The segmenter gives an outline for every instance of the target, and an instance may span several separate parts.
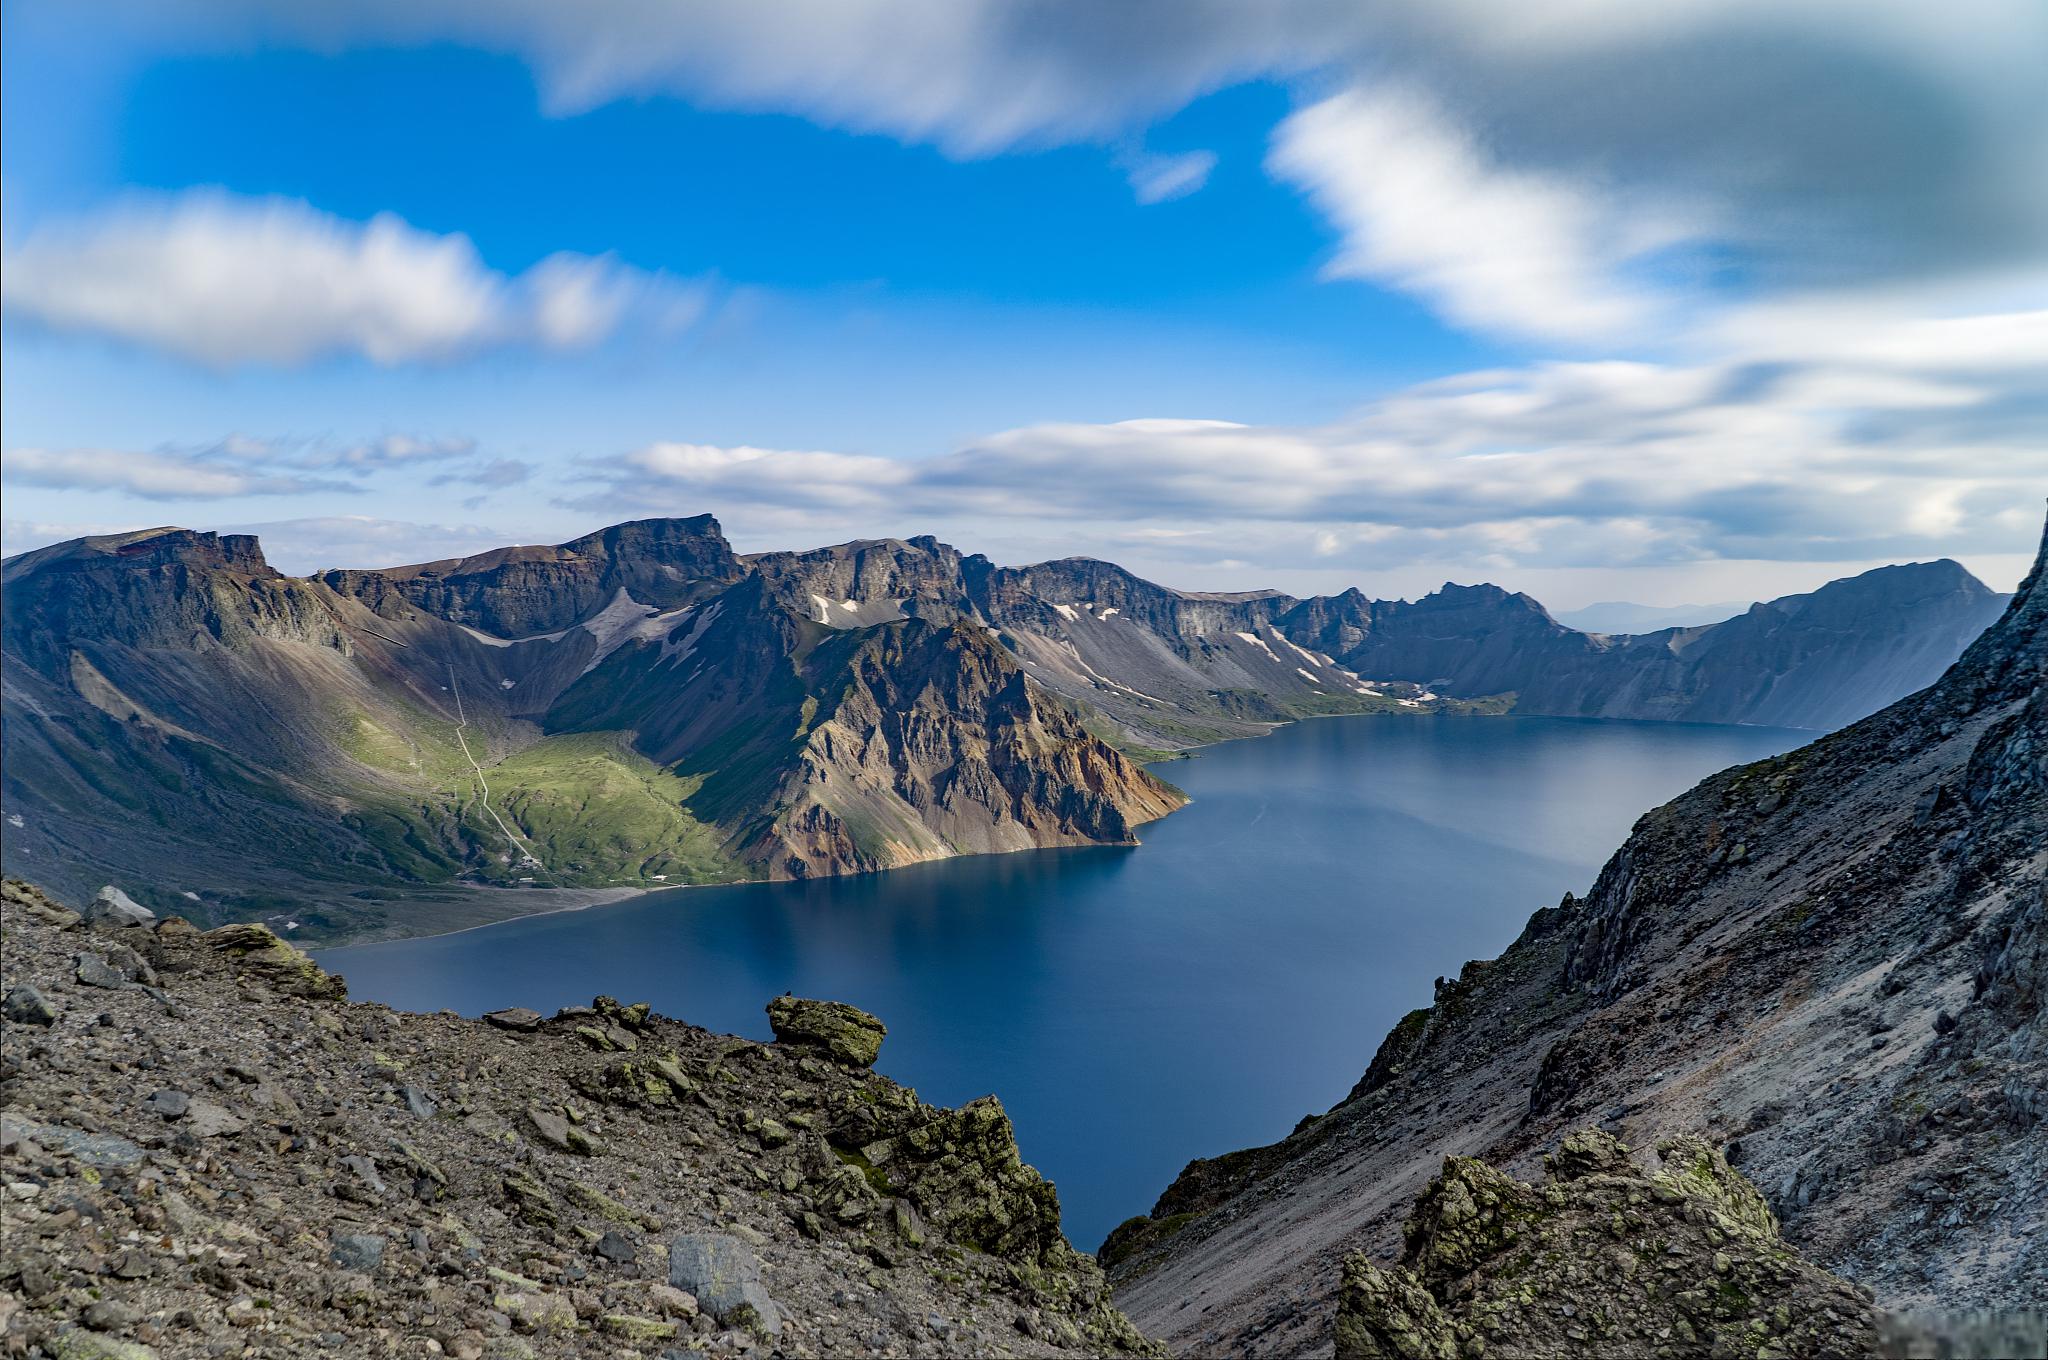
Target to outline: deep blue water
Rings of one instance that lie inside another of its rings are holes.
[[[1013,1115],[1026,1158],[1059,1185],[1069,1237],[1089,1250],[1123,1217],[1143,1211],[1189,1159],[1272,1140],[1344,1096],[1398,1016],[1431,1000],[1433,978],[1503,949],[1533,910],[1586,887],[1638,815],[1719,768],[1791,749],[1814,734],[1772,729],[1532,718],[1395,716],[1313,720],[1155,768],[1194,797],[1190,807],[1143,831],[1143,846],[978,857],[826,882],[674,890],[598,909],[517,920],[461,934],[324,951],[323,964],[346,975],[353,997],[418,1011],[528,1006],[545,1012],[607,993],[710,1028],[768,1039],[764,1003],[784,991],[849,1001],[881,1016],[891,1029],[878,1068],[946,1105],[995,1091]]]

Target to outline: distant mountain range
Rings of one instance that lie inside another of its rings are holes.
[[[1715,626],[1611,637],[1566,628],[1531,598],[1489,586],[1449,586],[1417,602],[1174,591],[1088,558],[1006,568],[924,537],[740,557],[709,516],[624,523],[555,547],[517,547],[417,566],[289,578],[268,567],[254,538],[167,528],[74,540],[5,562],[5,865],[60,891],[177,880],[185,915],[293,914],[313,936],[401,925],[381,903],[422,884],[636,887],[870,871],[960,853],[1122,842],[1184,800],[1136,761],[1310,715],[1485,711],[1835,727],[1932,681],[2005,603],[1952,561],[1890,567],[1762,605]]]
[[[1589,633],[1644,633],[1669,628],[1695,627],[1721,622],[1743,612],[1750,607],[1750,602],[1724,602],[1716,604],[1690,604],[1655,606],[1623,601],[1604,601],[1567,611],[1556,611],[1553,616],[1568,626]]]

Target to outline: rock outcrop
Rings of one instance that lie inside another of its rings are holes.
[[[11,880],[0,964],[15,992],[35,991],[44,1017],[8,1021],[0,1064],[0,1181],[7,1197],[0,1251],[0,1353],[133,1360],[206,1355],[568,1357],[704,1351],[716,1355],[1090,1356],[1161,1353],[1111,1307],[1100,1269],[1061,1237],[1056,1192],[1022,1161],[1008,1121],[992,1098],[946,1111],[830,1049],[850,1033],[880,1037],[873,1018],[813,1001],[783,1008],[785,1041],[766,1045],[704,1032],[606,997],[548,1018],[507,1013],[500,1024],[346,1003],[344,986],[262,927],[93,926]],[[74,956],[133,947],[155,960],[155,984],[74,981]]]
[[[778,1042],[817,1049],[837,1061],[864,1068],[874,1066],[888,1030],[879,1019],[844,1003],[787,997],[772,999],[767,1008],[771,1028]]]
[[[1780,1238],[1776,1220],[1759,1192],[1703,1139],[1682,1136],[1659,1145],[1662,1170],[1648,1174],[1631,1163],[1628,1149],[1609,1135],[1589,1129],[1566,1137],[1549,1161],[1549,1180],[1531,1186],[1475,1158],[1450,1158],[1423,1193],[1404,1230],[1405,1248],[1399,1265],[1383,1270],[1361,1253],[1345,1258],[1336,1309],[1335,1347],[1338,1360],[1451,1360],[1491,1354],[1564,1358],[1591,1354],[1828,1357],[1851,1360],[1879,1353],[1880,1317],[1866,1294],[1804,1260]]]
[[[1396,1251],[1408,1209],[1446,1153],[1524,1170],[1588,1122],[1640,1146],[1699,1133],[1760,1188],[1788,1243],[1822,1267],[1871,1291],[1884,1309],[1912,1314],[1978,1309],[2048,1312],[2048,1102],[2048,1031],[2042,1004],[2048,887],[2048,552],[2003,614],[1936,683],[1835,734],[1774,759],[1725,771],[1643,818],[1586,895],[1537,912],[1506,952],[1438,982],[1434,1004],[1399,1023],[1347,1098],[1276,1144],[1198,1161],[1107,1245],[1123,1306],[1140,1325],[1178,1347],[1235,1353],[1292,1354],[1329,1343],[1343,1260],[1356,1251],[1384,1261]]]

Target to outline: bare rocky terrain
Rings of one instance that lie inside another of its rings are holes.
[[[109,897],[76,914],[10,879],[0,942],[7,1024],[0,1062],[0,1353],[68,1360],[233,1356],[631,1357],[682,1354],[817,1356],[1085,1356],[1159,1353],[1110,1304],[1101,1270],[1061,1236],[1055,1190],[1024,1162],[995,1098],[942,1110],[869,1070],[885,1036],[881,1023],[849,1007],[782,997],[771,1004],[772,1045],[716,1035],[608,999],[549,1018],[514,1010],[475,1020],[347,1003],[344,986],[259,925],[200,930]]]
[[[1102,1248],[1124,1308],[1143,1329],[1190,1353],[1315,1354],[1332,1348],[1346,1259],[1394,1260],[1411,1207],[1448,1156],[1478,1158],[1523,1175],[1589,1122],[1639,1148],[1700,1134],[1761,1189],[1789,1242],[1819,1265],[1869,1289],[1889,1312],[2048,1311],[2048,662],[2048,588],[2039,562],[2005,613],[1937,683],[1835,734],[1775,759],[1725,771],[1642,819],[1586,896],[1535,912],[1520,938],[1497,959],[1469,964],[1386,1037],[1350,1096],[1279,1143],[1191,1163],[1147,1215],[1122,1225]]]

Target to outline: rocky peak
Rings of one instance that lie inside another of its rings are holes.
[[[303,582],[271,569],[255,536],[167,528],[74,540],[15,557],[5,567],[7,649],[52,676],[68,669],[72,646],[185,647],[210,641],[236,646],[254,636],[296,638],[338,648],[347,644],[327,596]]]
[[[277,576],[265,559],[256,536],[164,527],[112,535],[91,536],[56,544],[8,559],[0,579],[10,584],[47,572],[92,572],[153,570],[175,565],[199,571],[226,571],[252,576]]]

